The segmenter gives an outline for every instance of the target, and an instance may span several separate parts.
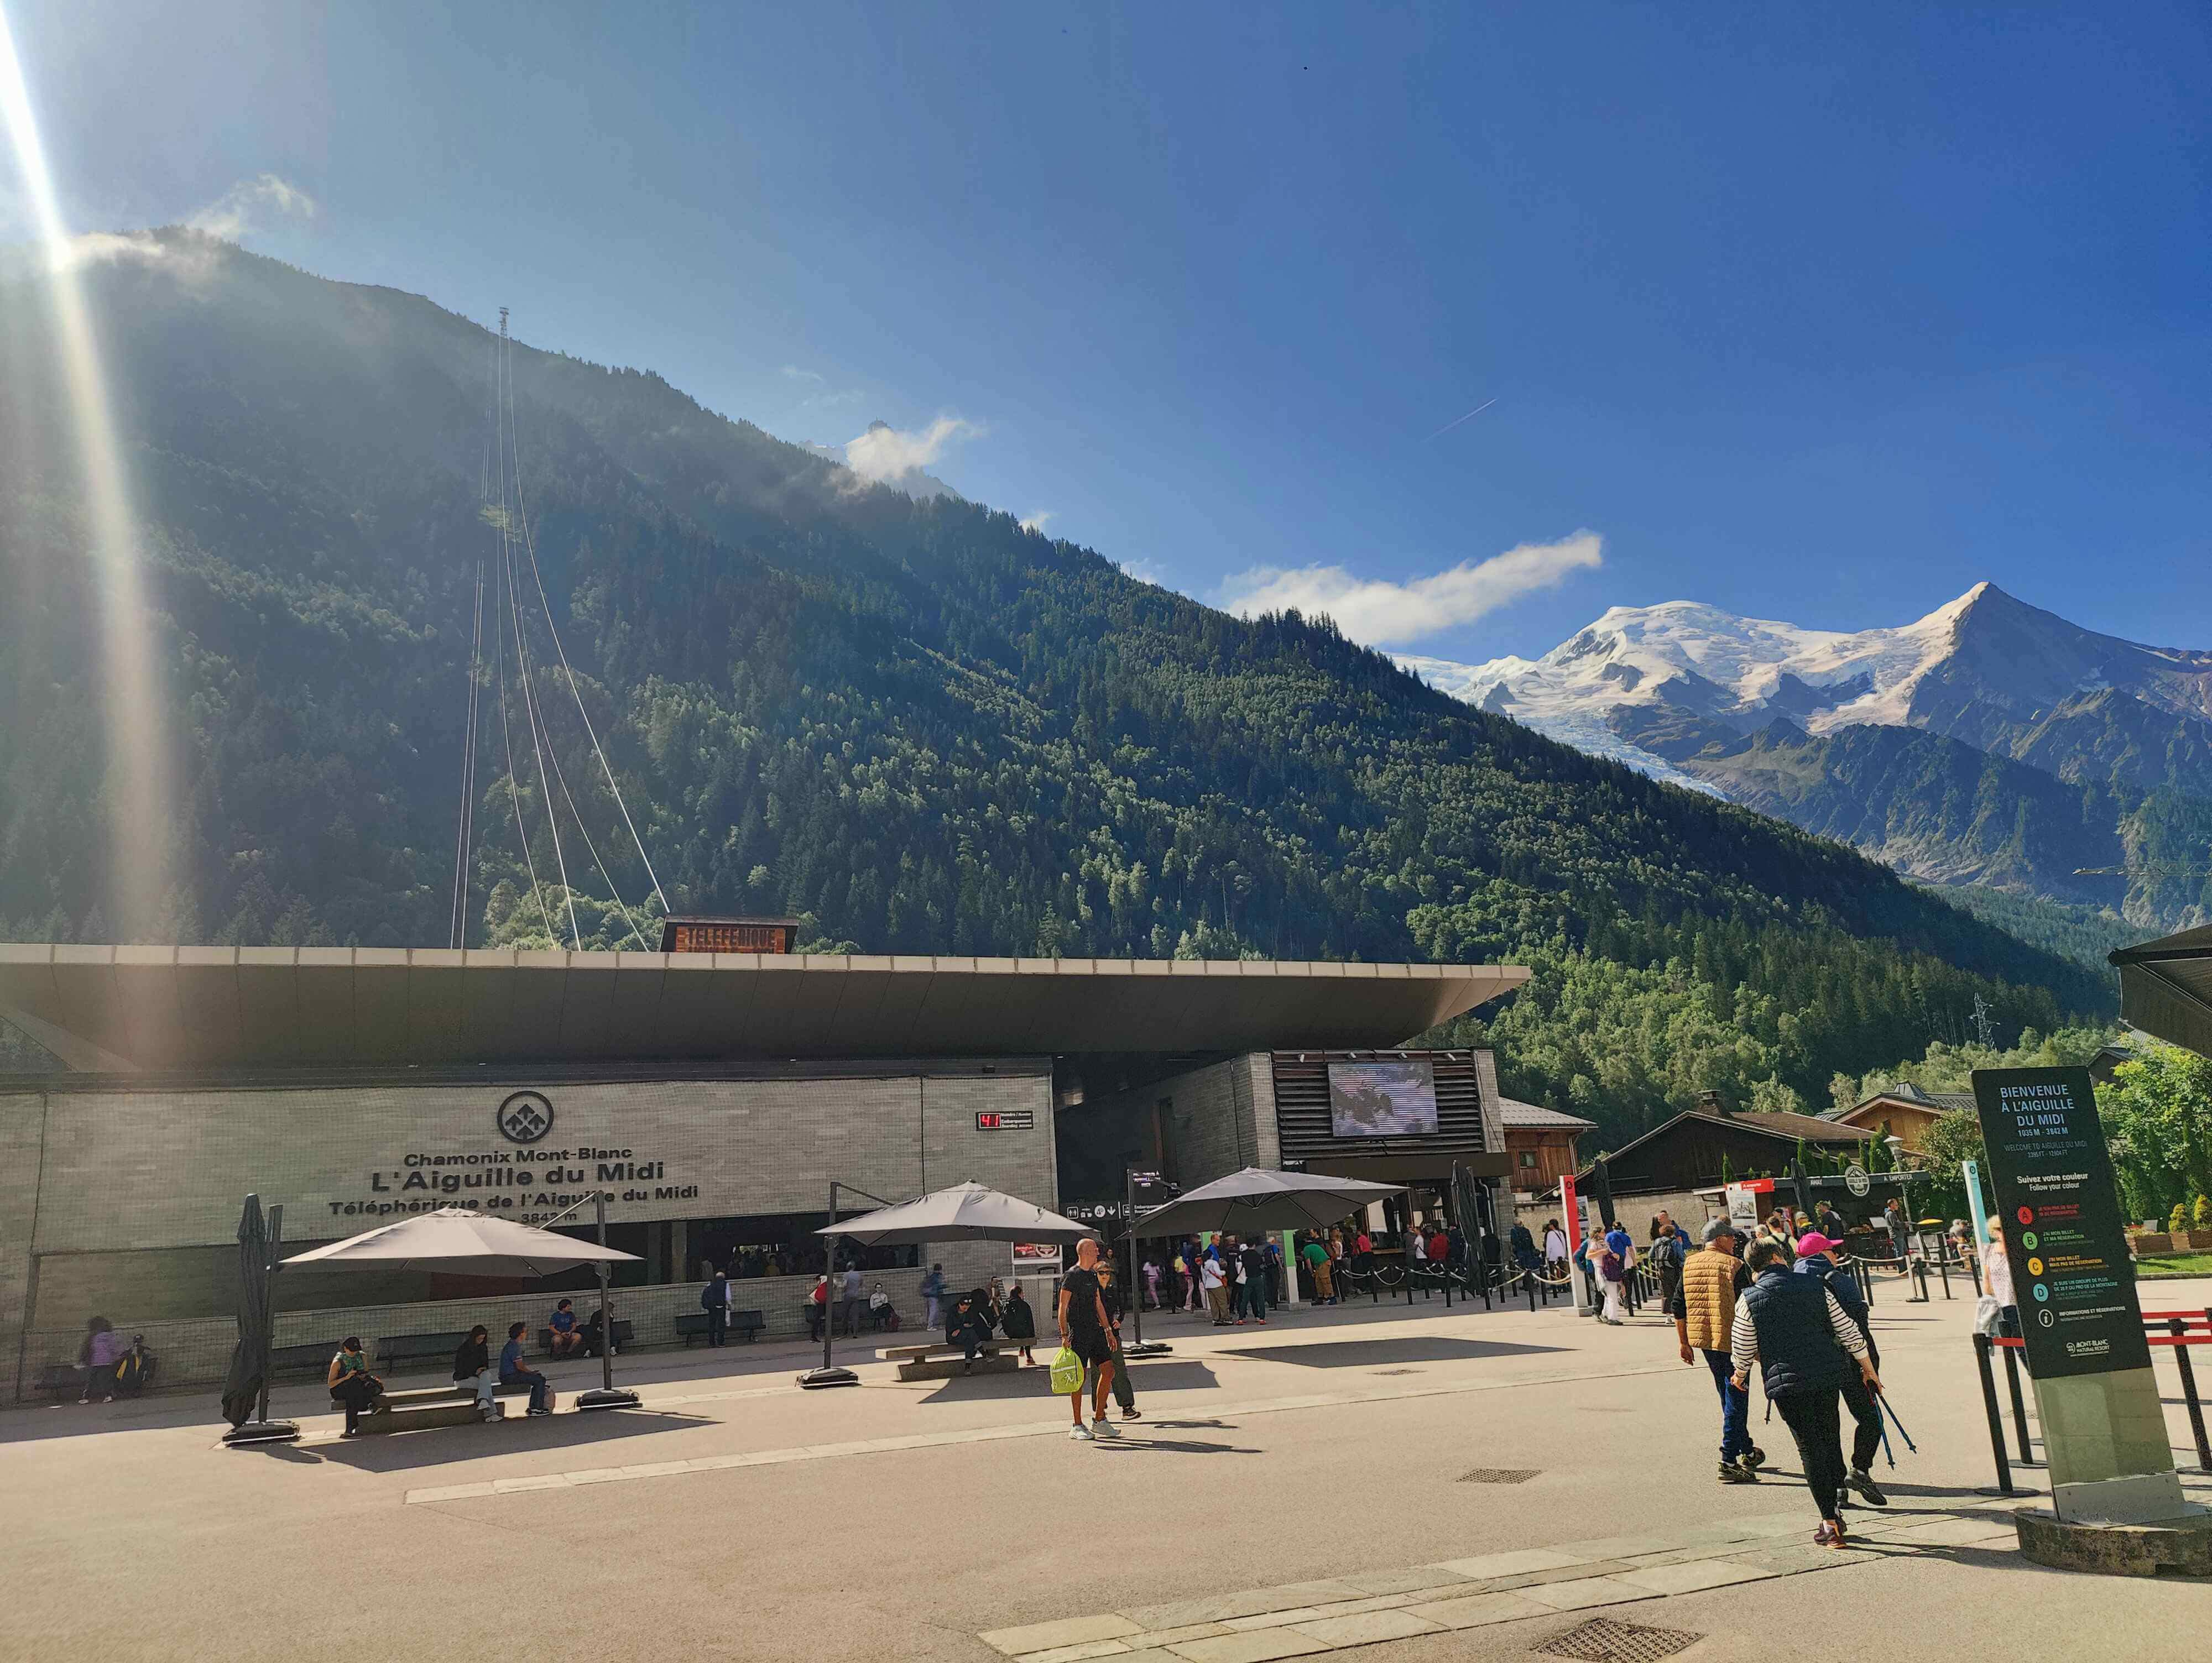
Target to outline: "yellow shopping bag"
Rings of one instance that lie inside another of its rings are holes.
[[[1083,1360],[1071,1349],[1063,1346],[1054,1359],[1050,1370],[1050,1387],[1055,1394],[1072,1395],[1080,1393],[1083,1388],[1085,1369]]]

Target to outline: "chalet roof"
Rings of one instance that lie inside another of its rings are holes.
[[[1865,1117],[1877,1113],[1885,1105],[1899,1105],[1935,1113],[1975,1112],[1977,1102],[1972,1093],[1927,1092],[1908,1084],[1892,1090],[1877,1093],[1855,1106],[1835,1115],[1830,1124],[1865,1125]]]
[[[1595,1131],[1597,1123],[1565,1113],[1508,1098],[1498,1099],[1503,1124],[1506,1126],[1534,1129],[1570,1130],[1578,1132]]]
[[[1614,1162],[1645,1144],[1665,1137],[1687,1121],[1699,1121],[1768,1137],[1778,1142],[1794,1145],[1800,1138],[1811,1144],[1856,1146],[1871,1140],[1871,1132],[1795,1113],[1745,1112],[1724,1115],[1701,1110],[1684,1111],[1609,1154],[1608,1162]]]

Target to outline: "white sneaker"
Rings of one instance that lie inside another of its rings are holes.
[[[1070,1435],[1071,1441],[1092,1441],[1093,1435],[1091,1429],[1079,1423],[1073,1426]]]
[[[1121,1435],[1118,1429],[1107,1420],[1101,1418],[1092,1423],[1091,1431],[1093,1437],[1112,1440],[1120,1438]]]

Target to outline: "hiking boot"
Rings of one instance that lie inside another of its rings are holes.
[[[1125,1420],[1135,1420],[1141,1417],[1140,1411],[1133,1406],[1121,1411],[1121,1418]]]
[[[1850,1488],[1869,1505],[1878,1508],[1886,1507],[1888,1503],[1888,1498],[1877,1484],[1870,1472],[1854,1469],[1850,1474],[1847,1481]]]
[[[1736,1462],[1722,1461],[1718,1467],[1718,1478],[1721,1483],[1733,1484],[1758,1483],[1757,1474],[1751,1468]]]
[[[1747,1468],[1755,1470],[1765,1464],[1767,1457],[1765,1452],[1754,1446],[1745,1454],[1738,1458],[1741,1463]]]

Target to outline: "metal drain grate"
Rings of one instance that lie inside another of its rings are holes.
[[[1533,1648],[1539,1653],[1595,1663],[1656,1663],[1684,1650],[1703,1637],[1699,1633],[1647,1627],[1601,1617],[1591,1619]]]
[[[1540,1469],[1474,1469],[1462,1475],[1457,1482],[1491,1484],[1518,1484],[1540,1475]]]

